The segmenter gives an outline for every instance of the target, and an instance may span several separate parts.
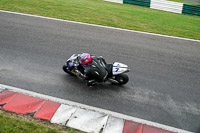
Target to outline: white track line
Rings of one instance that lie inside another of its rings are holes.
[[[33,17],[46,19],[59,21],[71,23],[80,24],[85,25],[98,27],[110,29],[119,30],[124,31],[137,33],[151,35],[164,37],[178,39],[190,41],[200,42],[200,40],[191,39],[187,38],[178,37],[165,35],[152,33],[145,32],[132,30],[125,29],[112,27],[99,25],[86,23],[73,21],[60,19],[55,18],[47,17],[36,15],[27,14],[23,13],[14,12],[10,11],[0,10],[0,12],[8,13],[13,14],[21,15],[25,16],[29,16]]]
[[[32,96],[37,97],[48,100],[56,102],[63,104],[64,104],[81,108],[88,110],[90,110],[102,113],[116,117],[123,119],[132,121],[151,126],[166,130],[179,133],[193,133],[188,131],[176,128],[161,124],[145,120],[130,116],[126,115],[111,111],[99,108],[86,105],[74,102],[67,100],[62,99],[50,96],[45,95],[30,91],[18,88],[5,85],[1,84],[0,83],[0,88],[11,90],[15,92],[17,92],[25,94]]]

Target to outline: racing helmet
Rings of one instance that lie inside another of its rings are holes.
[[[90,54],[88,53],[83,53],[81,54],[79,59],[81,64],[84,65],[85,65],[90,62],[91,62],[92,59]]]

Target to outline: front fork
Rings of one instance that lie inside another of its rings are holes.
[[[76,67],[79,67],[75,64],[69,61],[65,63],[65,65],[69,70],[71,73],[81,78],[82,79],[86,79],[86,76],[80,72],[78,68]]]

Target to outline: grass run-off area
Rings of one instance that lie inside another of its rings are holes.
[[[179,0],[168,0],[171,1],[183,3],[195,5],[200,5],[200,3],[190,2],[191,1]]]
[[[14,113],[11,113],[0,110],[0,133],[83,133],[83,132],[73,129],[52,124],[50,122],[42,120],[38,120],[28,116],[18,115]]]
[[[193,16],[173,13],[151,9],[149,8],[142,7],[130,5],[107,2],[102,0],[0,0],[0,10],[6,10],[20,12],[45,16],[76,21],[89,23],[109,26],[135,30],[156,33],[174,36],[189,38],[196,39],[200,40],[200,16]]]

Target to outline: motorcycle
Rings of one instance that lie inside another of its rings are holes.
[[[104,66],[106,70],[106,74],[104,78],[103,82],[109,82],[115,85],[122,85],[126,84],[129,80],[129,78],[125,73],[129,72],[128,66],[119,62],[112,62],[114,63],[102,64],[102,66]],[[84,73],[84,70],[79,70],[82,68],[77,65],[79,63],[77,62],[72,62],[73,59],[77,58],[77,54],[76,56],[75,54],[71,56],[63,66],[63,71],[69,74],[70,75],[80,77],[76,70],[78,70]]]

